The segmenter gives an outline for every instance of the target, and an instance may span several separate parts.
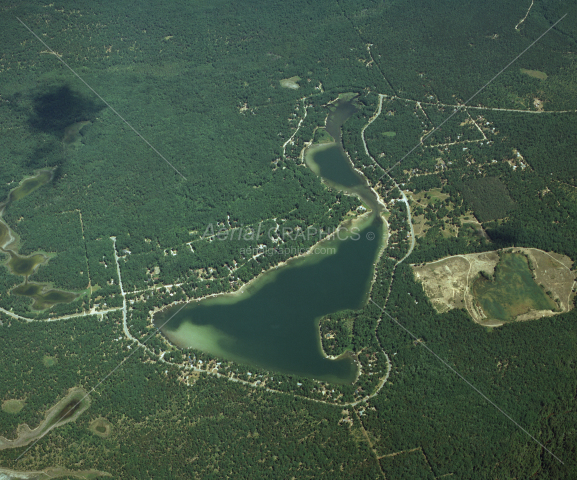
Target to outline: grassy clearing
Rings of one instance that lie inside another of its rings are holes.
[[[45,355],[42,360],[43,364],[47,367],[51,367],[57,364],[58,361],[56,357],[52,357],[47,355]]]
[[[104,418],[98,418],[90,423],[89,428],[91,432],[102,438],[106,438],[111,435],[112,425],[108,420]]]
[[[560,309],[565,312],[570,310],[574,307],[573,296],[573,286],[576,276],[575,272],[571,270],[573,263],[570,258],[553,252],[545,252],[534,249],[524,249],[523,251],[528,257],[530,264],[533,268],[533,274],[536,282],[543,287],[548,296],[554,299]]]
[[[280,80],[280,84],[282,88],[296,89],[300,88],[300,86],[297,82],[302,79],[298,76],[294,76],[289,78]]]
[[[15,479],[44,480],[45,478],[53,479],[65,477],[68,478],[74,478],[86,480],[91,480],[103,477],[112,477],[110,473],[92,469],[88,470],[77,470],[79,471],[68,470],[62,467],[49,467],[41,471],[20,471],[4,468],[0,468],[0,478]]]
[[[65,145],[77,147],[80,146],[82,137],[80,133],[83,127],[92,123],[93,122],[87,121],[81,121],[73,124],[66,128],[64,134],[63,140],[62,140]]]
[[[545,293],[534,280],[525,255],[517,253],[511,253],[503,255],[495,270],[495,280],[488,280],[481,276],[475,281],[472,288],[474,295],[488,318],[504,321],[511,321],[532,310],[556,310],[558,305],[549,297]]]
[[[345,92],[347,93],[343,93],[339,94],[338,99],[344,101],[344,102],[349,101],[358,96],[358,93],[352,92]]]
[[[536,78],[541,80],[545,80],[548,77],[546,73],[536,70],[532,70],[520,68],[520,72],[528,75],[531,77]]]
[[[24,407],[25,406],[25,402],[24,400],[14,399],[9,399],[11,400],[7,400],[2,403],[2,410],[7,413],[12,414],[16,414],[20,412]]]
[[[410,194],[414,201],[418,203],[423,206],[446,200],[450,195],[441,192],[441,188],[435,188],[433,189],[419,192],[418,194]]]

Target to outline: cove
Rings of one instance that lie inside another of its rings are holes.
[[[298,375],[336,383],[353,383],[359,371],[352,353],[335,359],[328,358],[322,351],[319,330],[319,318],[346,309],[357,310],[366,303],[374,273],[374,266],[383,246],[386,231],[376,196],[368,187],[363,178],[354,171],[344,151],[335,143],[328,147],[324,146],[327,166],[333,162],[341,173],[331,181],[333,185],[339,185],[340,175],[351,175],[358,180],[340,189],[354,190],[373,210],[359,218],[345,222],[337,235],[320,243],[321,253],[315,253],[314,247],[307,255],[293,259],[286,264],[263,274],[236,293],[220,295],[188,303],[183,309],[181,304],[170,307],[154,315],[153,322],[170,342],[181,348],[191,347],[223,358],[279,372]],[[340,114],[341,125],[356,109],[348,101],[345,105],[348,115],[342,115],[341,104],[329,115]],[[333,247],[336,253],[326,253]],[[314,154],[310,160],[318,160]]]
[[[342,160],[335,160],[342,155],[340,148],[336,143],[327,143],[329,144],[316,145],[308,149],[305,159],[307,165],[314,173],[323,178],[328,182],[341,186],[348,190],[362,186],[363,182],[362,178]]]

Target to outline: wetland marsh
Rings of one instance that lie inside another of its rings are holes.
[[[35,272],[38,267],[47,263],[49,259],[48,255],[38,252],[23,256],[18,253],[19,240],[17,236],[3,220],[2,215],[12,202],[20,200],[51,181],[53,176],[53,170],[46,169],[40,171],[34,176],[24,179],[19,186],[10,191],[5,201],[0,204],[0,251],[9,257],[5,264],[11,273],[25,277],[24,283],[13,288],[10,293],[16,295],[26,296],[33,299],[32,309],[41,310],[59,303],[69,303],[77,298],[79,294],[53,289],[43,283],[28,282],[29,277]]]

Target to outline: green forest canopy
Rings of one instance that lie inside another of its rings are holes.
[[[476,98],[467,112],[484,134],[459,115],[390,174],[412,191],[442,187],[449,200],[428,212],[429,229],[407,262],[431,261],[447,255],[519,245],[556,251],[577,259],[575,171],[576,86],[575,53],[577,6],[554,0],[536,3],[517,30],[529,6],[518,2],[382,2],[374,0],[167,3],[155,0],[127,8],[120,4],[85,2],[2,6],[0,36],[5,47],[0,66],[4,81],[0,106],[2,198],[24,178],[45,167],[56,168],[55,180],[10,207],[3,218],[20,237],[20,253],[29,254],[39,250],[57,254],[31,278],[75,291],[92,288],[90,297],[37,314],[40,318],[90,309],[122,306],[111,236],[116,236],[125,291],[182,282],[174,298],[162,289],[144,299],[135,293],[130,312],[134,334],[146,331],[148,310],[178,299],[234,289],[228,266],[237,264],[239,282],[246,282],[271,265],[240,257],[237,245],[199,239],[209,223],[238,226],[280,221],[284,226],[336,226],[359,202],[329,189],[297,161],[300,150],[327,115],[323,106],[343,92],[359,92],[360,111],[344,125],[343,143],[352,160],[386,199],[397,194],[389,184],[377,184],[383,170],[396,162],[459,103],[466,100],[565,13],[569,15]],[[537,322],[510,325],[490,332],[472,323],[461,310],[436,315],[407,266],[394,264],[408,251],[406,212],[398,205],[390,212],[391,242],[378,267],[371,297],[565,461],[561,466],[422,349],[374,306],[333,318],[326,326],[341,336],[327,348],[388,352],[393,360],[389,381],[377,397],[347,410],[285,394],[267,392],[202,374],[190,387],[182,381],[180,368],[160,364],[150,352],[134,355],[94,398],[86,416],[42,440],[20,461],[18,449],[2,451],[0,462],[13,469],[30,470],[58,464],[72,469],[78,462],[126,479],[154,473],[157,478],[263,477],[402,478],[409,473],[434,478],[451,474],[464,478],[570,478],[574,476],[575,420],[575,311]],[[131,352],[121,328],[120,310],[102,317],[88,316],[60,322],[25,324],[1,312],[3,400],[26,398],[26,406],[17,414],[0,413],[0,435],[13,435],[18,423],[38,424],[44,411],[75,385],[89,390]],[[13,18],[17,15],[39,35],[187,178],[182,179]],[[30,317],[30,301],[7,294],[20,280],[0,268],[0,308]],[[489,239],[462,232],[453,238],[443,232],[473,209]],[[378,107],[377,92],[388,96],[381,115],[365,132],[367,147],[374,161],[367,157],[359,134]],[[113,435],[101,439],[90,432],[89,423],[101,416],[113,424]],[[67,127],[84,121],[79,144],[64,142]],[[284,159],[281,150],[303,117],[308,113]],[[280,80],[300,76],[298,89],[281,88]],[[498,109],[534,110],[538,98],[547,114],[511,112]],[[520,69],[546,72],[547,79],[530,77]],[[48,369],[41,360],[47,355],[58,360]],[[287,393],[302,381],[287,379]],[[463,140],[472,143],[437,146]],[[167,347],[155,338],[154,348]]]

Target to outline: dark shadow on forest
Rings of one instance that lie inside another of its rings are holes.
[[[106,107],[104,103],[90,99],[73,90],[67,85],[53,86],[31,94],[32,114],[29,114],[27,122],[32,131],[49,135],[52,139],[40,138],[38,145],[27,161],[27,166],[32,169],[60,165],[64,162],[66,157],[64,147],[62,143],[66,128],[79,121],[94,121],[98,113]],[[60,168],[53,177],[53,184],[59,180]],[[15,102],[15,106],[19,106],[19,102]]]
[[[93,121],[98,113],[106,107],[104,103],[100,102],[96,102],[83,96],[64,85],[59,87],[51,87],[45,92],[34,96],[32,100],[33,106],[33,113],[29,118],[28,123],[33,130],[55,135],[60,141],[63,137],[65,128],[76,122],[88,120]]]
[[[46,167],[47,166],[52,166],[61,162],[63,158],[63,148],[61,142],[55,138],[50,140],[41,139],[37,141],[37,146],[29,156],[26,163],[27,167],[34,170]]]
[[[519,225],[497,225],[493,224],[488,227],[486,231],[491,241],[495,246],[495,248],[503,248],[515,246],[521,246],[527,241],[524,229]]]

